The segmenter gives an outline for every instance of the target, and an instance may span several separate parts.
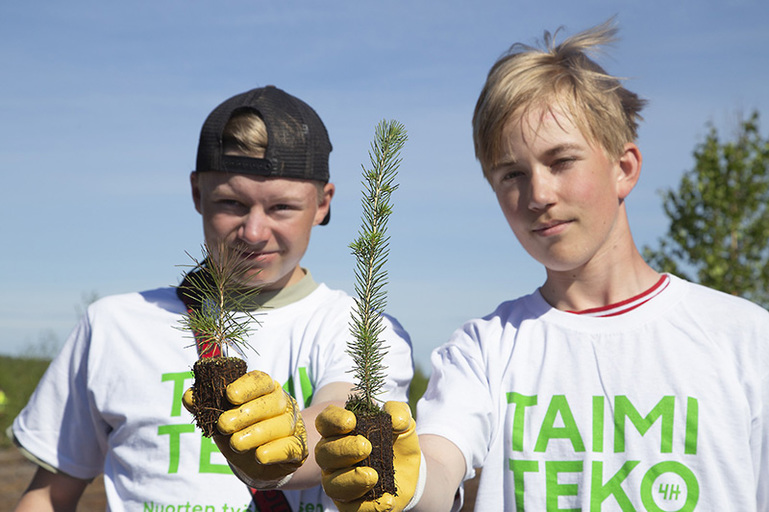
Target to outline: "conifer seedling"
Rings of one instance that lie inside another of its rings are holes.
[[[392,424],[390,416],[380,409],[378,396],[384,384],[386,371],[383,361],[387,349],[380,338],[383,328],[381,316],[385,309],[387,276],[386,265],[389,254],[389,237],[387,233],[387,225],[392,210],[391,193],[398,188],[395,180],[400,162],[400,152],[407,139],[405,128],[398,121],[382,121],[377,125],[369,156],[371,163],[371,169],[363,168],[363,187],[361,227],[357,237],[349,246],[356,258],[355,277],[355,305],[350,328],[352,336],[347,348],[354,362],[353,371],[356,383],[345,407],[356,415],[357,425],[354,433],[365,436],[372,443],[372,454],[360,464],[372,467],[379,473],[378,485],[366,495],[366,499],[376,499],[386,492],[396,496],[393,465]]]
[[[258,323],[253,311],[260,288],[242,286],[249,267],[240,250],[221,243],[213,248],[203,244],[203,259],[199,261],[190,255],[194,263],[186,279],[189,286],[182,287],[182,293],[186,296],[187,312],[180,321],[180,328],[191,333],[195,339],[199,357],[193,367],[194,382],[193,386],[194,414],[196,423],[208,438],[216,432],[216,423],[221,413],[232,407],[226,396],[226,386],[247,372],[245,349],[252,349],[248,343],[248,336]],[[229,355],[233,352],[242,357]]]

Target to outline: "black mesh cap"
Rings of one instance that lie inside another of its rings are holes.
[[[325,126],[315,111],[303,101],[273,86],[266,86],[237,95],[223,102],[210,113],[201,130],[195,171],[201,172],[212,171],[252,174],[263,176],[317,180],[325,183],[329,181],[329,154],[332,148]],[[223,155],[222,133],[227,123],[234,113],[243,110],[250,110],[260,115],[266,126],[268,137],[265,158]]]
[[[196,172],[207,172],[211,171],[250,174],[262,176],[315,180],[325,183],[329,182],[329,155],[332,149],[326,128],[317,113],[305,102],[272,85],[239,94],[223,102],[210,113],[202,127],[199,141],[196,165]],[[233,114],[248,109],[258,114],[265,123],[268,139],[264,159],[245,156],[224,155],[222,133]],[[328,224],[328,215],[321,224]]]

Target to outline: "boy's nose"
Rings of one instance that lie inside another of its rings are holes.
[[[266,241],[269,236],[268,220],[264,212],[257,210],[252,210],[244,217],[243,222],[240,227],[238,235],[241,240],[252,245],[258,244]]]
[[[544,209],[555,202],[555,190],[552,176],[546,172],[533,172],[530,179],[529,189],[529,202],[528,207],[532,210],[540,210]]]

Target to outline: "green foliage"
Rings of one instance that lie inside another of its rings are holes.
[[[203,260],[199,261],[187,253],[195,264],[191,266],[192,271],[187,274],[187,278],[192,285],[187,293],[194,302],[200,304],[200,308],[187,313],[180,321],[181,329],[195,333],[200,340],[218,345],[222,350],[222,355],[227,355],[228,349],[233,349],[242,355],[245,347],[251,348],[247,340],[250,333],[258,323],[253,312],[256,306],[256,297],[261,289],[257,287],[248,287],[241,284],[247,281],[246,275],[250,267],[243,255],[243,251],[228,246],[223,243],[212,249],[206,245],[202,246]]]
[[[12,445],[11,441],[5,434],[7,429],[21,410],[25,406],[45,371],[50,364],[50,360],[34,358],[20,358],[5,356],[0,356],[0,389],[6,394],[6,403],[0,410],[0,447],[7,447]]]
[[[413,418],[416,418],[416,405],[420,398],[422,397],[426,390],[429,378],[419,366],[415,366],[414,375],[410,384],[409,391],[409,404]]]
[[[349,402],[350,407],[372,411],[378,409],[376,399],[384,383],[386,368],[382,362],[387,350],[379,336],[383,329],[381,315],[386,307],[386,294],[384,289],[387,283],[387,273],[385,266],[389,253],[388,219],[392,212],[391,193],[398,188],[394,181],[401,161],[399,155],[407,139],[405,127],[396,121],[381,121],[377,126],[369,155],[372,169],[363,168],[363,189],[361,227],[356,240],[349,245],[357,261],[355,272],[355,286],[356,296],[351,325],[352,339],[347,349],[354,361],[353,371],[357,382],[354,390],[358,395]]]
[[[735,140],[722,141],[713,126],[704,140],[694,151],[695,167],[684,174],[678,189],[663,192],[664,209],[671,222],[667,236],[659,240],[659,250],[645,248],[644,255],[651,264],[660,270],[673,273],[710,287],[747,298],[765,307],[769,306],[769,141],[762,138],[759,128],[759,114],[755,111],[748,120],[741,122]]]

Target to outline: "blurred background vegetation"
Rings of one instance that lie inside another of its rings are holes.
[[[13,445],[5,432],[16,416],[26,404],[40,379],[50,363],[48,359],[25,357],[0,356],[0,389],[5,393],[5,403],[0,405],[0,448],[6,448]]]

